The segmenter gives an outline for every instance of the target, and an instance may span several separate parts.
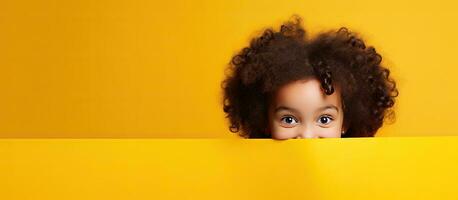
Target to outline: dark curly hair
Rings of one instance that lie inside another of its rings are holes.
[[[318,79],[325,94],[330,95],[334,92],[334,87],[340,87],[342,96],[344,119],[343,125],[348,128],[342,137],[372,137],[383,124],[385,118],[394,119],[394,112],[392,108],[398,95],[395,81],[390,76],[390,70],[380,65],[382,58],[372,46],[367,47],[361,39],[345,27],[335,30],[321,33],[312,39],[308,39],[306,32],[301,24],[302,20],[299,16],[295,15],[281,26],[278,32],[271,28],[265,29],[261,36],[252,39],[249,46],[244,48],[232,58],[227,69],[228,74],[221,86],[223,90],[223,109],[230,122],[229,130],[246,138],[270,138],[269,134],[265,132],[268,122],[268,109],[272,95],[279,87],[294,81],[310,77]]]

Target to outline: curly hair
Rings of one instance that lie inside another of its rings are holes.
[[[295,15],[293,19],[282,24],[278,32],[269,27],[263,31],[262,35],[251,40],[249,46],[244,48],[232,58],[227,69],[229,73],[221,86],[223,90],[223,109],[230,122],[229,130],[246,138],[270,138],[269,134],[265,132],[268,122],[268,108],[273,94],[279,87],[294,81],[310,77],[318,79],[325,94],[330,96],[335,90],[335,86],[340,88],[342,97],[344,116],[343,126],[347,127],[346,134],[341,137],[372,137],[383,124],[385,118],[394,119],[394,112],[392,108],[398,95],[396,83],[390,76],[390,70],[381,65],[382,58],[372,46],[366,47],[364,41],[344,27],[339,29],[321,33],[312,39],[308,39],[306,32],[301,24],[302,19]]]

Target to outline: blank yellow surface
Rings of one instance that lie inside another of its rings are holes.
[[[0,195],[2,199],[190,199],[368,199],[457,199],[458,161],[458,137],[402,137],[380,138],[320,139],[276,141],[267,139],[242,140],[234,139],[4,139],[0,140]]]
[[[64,137],[68,138],[91,137],[215,138],[228,138],[235,137],[228,130],[222,109],[220,84],[224,77],[224,68],[234,54],[248,44],[249,40],[268,27],[277,27],[294,13],[304,17],[304,24],[311,36],[321,31],[346,26],[352,31],[357,32],[382,54],[384,64],[391,69],[400,89],[400,95],[396,104],[397,120],[395,124],[383,127],[377,136],[431,136],[458,135],[456,126],[458,109],[457,80],[458,62],[456,58],[458,3],[450,0],[424,1],[401,1],[395,0],[373,1],[360,0],[346,1],[331,0],[309,1],[285,0],[254,0],[250,1],[230,0],[213,1],[207,0],[169,0],[165,1],[137,0],[70,0],[66,1],[44,0],[17,0],[0,2],[0,137]]]

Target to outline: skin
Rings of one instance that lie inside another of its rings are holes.
[[[322,89],[319,81],[314,78],[309,78],[287,84],[277,90],[272,99],[269,109],[269,126],[267,130],[271,135],[273,139],[281,140],[299,138],[340,138],[345,129],[343,126],[343,119],[344,115],[341,102],[341,94],[339,89],[335,87],[335,92],[331,95],[326,95]]]

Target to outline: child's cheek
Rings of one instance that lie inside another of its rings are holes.
[[[295,128],[286,128],[281,126],[277,126],[273,128],[272,138],[273,137],[275,139],[287,139],[294,138],[296,134],[295,133]]]
[[[320,132],[320,137],[325,138],[339,138],[341,137],[341,133],[339,128],[337,127],[334,127],[330,128],[323,128]]]

